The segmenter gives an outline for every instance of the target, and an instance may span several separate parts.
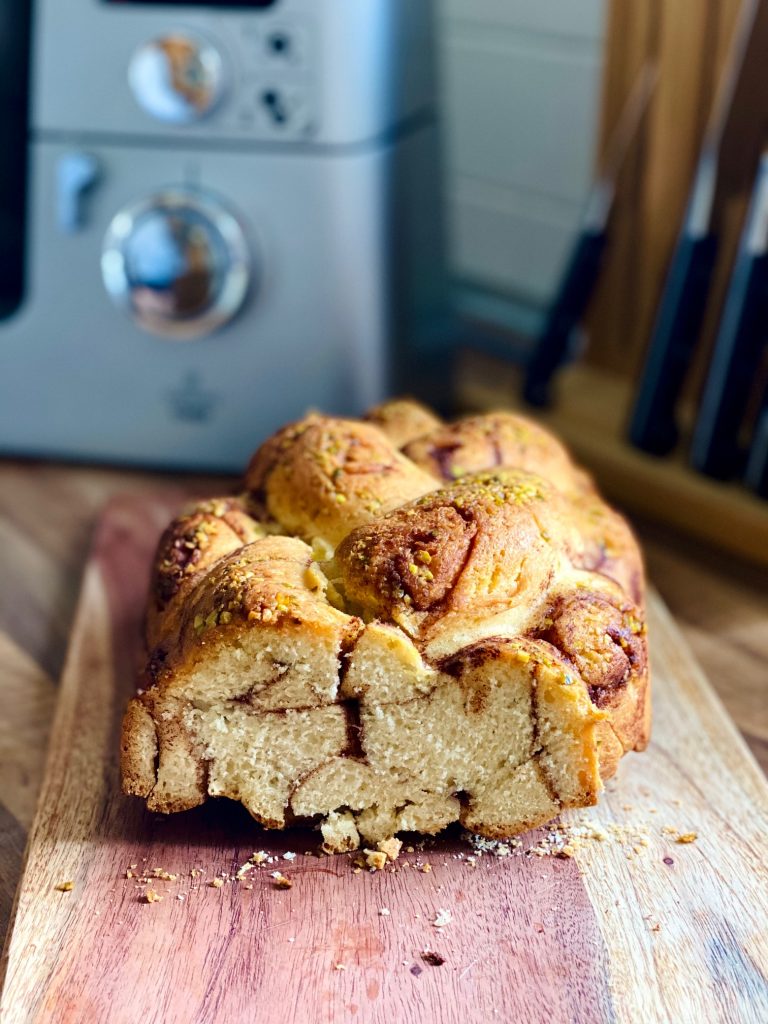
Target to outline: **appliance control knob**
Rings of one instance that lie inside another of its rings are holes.
[[[221,99],[224,89],[224,64],[218,49],[206,40],[186,33],[172,33],[152,40],[138,48],[131,59],[128,76],[131,89],[139,105],[149,114],[160,121],[177,124],[189,124],[203,118],[213,110]]]
[[[118,212],[109,226],[104,243],[101,265],[104,284],[114,302],[129,313],[139,326],[151,333],[176,340],[189,340],[209,335],[232,320],[242,306],[253,277],[249,247],[239,221],[219,200],[195,190],[178,188],[151,196]]]

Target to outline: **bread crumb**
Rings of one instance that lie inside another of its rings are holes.
[[[447,926],[452,920],[452,915],[450,910],[441,907],[436,913],[436,915],[432,923],[434,927],[439,928]]]
[[[478,855],[484,853],[488,853],[500,858],[509,856],[522,845],[520,841],[512,838],[505,840],[490,839],[476,834],[466,834],[466,837]]]
[[[69,892],[73,890],[74,886],[74,881],[65,881],[60,883],[55,886],[56,891],[65,892]]]
[[[387,855],[382,851],[376,851],[365,849],[364,852],[366,866],[372,871],[383,870],[387,862]]]
[[[220,888],[224,885],[223,879],[216,877],[208,883],[209,887]]]
[[[265,862],[268,858],[267,852],[263,851],[254,852],[250,859],[254,865],[259,865]]]
[[[291,879],[284,875],[279,871],[274,871],[271,876],[274,880],[275,887],[281,889],[289,889],[292,887],[293,883]]]
[[[390,916],[390,911],[389,909],[384,907],[385,908],[380,908],[379,913],[380,916]]]
[[[423,864],[417,865],[418,869],[423,873],[430,873],[432,870],[431,864],[428,862],[424,862]]]
[[[344,971],[346,970],[346,966],[344,964],[340,963],[336,963],[334,967],[335,970],[340,971]]]
[[[283,854],[283,859],[290,862],[295,860],[297,856],[296,852],[288,851]]]
[[[689,832],[687,833],[678,834],[676,838],[675,837],[675,842],[679,844],[686,844],[695,842],[697,838],[697,832]]]
[[[237,879],[240,880],[244,879],[251,870],[253,870],[254,864],[249,861],[241,865],[238,869],[236,876]]]
[[[134,875],[133,871],[129,868],[130,869],[126,869],[125,876],[126,880],[134,877]]]
[[[154,889],[148,888],[145,892],[143,896],[144,902],[148,904],[159,902],[163,901],[163,896],[159,895]]]
[[[377,842],[377,850],[385,854],[388,860],[395,861],[398,857],[402,848],[402,842],[396,838],[394,837]]]
[[[153,868],[151,873],[153,878],[166,881],[177,881],[177,875],[169,873],[163,869],[157,868]]]

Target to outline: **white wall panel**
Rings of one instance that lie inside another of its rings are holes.
[[[445,19],[464,20],[477,24],[492,24],[553,35],[557,34],[595,39],[603,35],[603,0],[439,0]]]
[[[558,275],[579,222],[580,207],[520,191],[488,187],[471,181],[460,181],[449,199],[449,226],[452,238],[454,270],[465,280],[503,293],[524,298],[537,305],[545,305],[557,285]]]
[[[442,77],[446,119],[449,221],[452,230],[454,265],[460,275],[482,285],[545,304],[552,295],[565,256],[577,230],[581,211],[592,177],[602,65],[603,7],[601,0],[440,0]]]

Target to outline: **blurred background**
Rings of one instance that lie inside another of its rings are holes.
[[[395,392],[420,396],[448,414],[503,406],[528,410],[553,425],[623,507],[768,565],[768,283],[765,279],[768,235],[768,4],[755,0],[286,0],[164,0],[0,0],[0,449],[5,455],[174,469],[237,471],[264,435],[310,408],[353,414]]]

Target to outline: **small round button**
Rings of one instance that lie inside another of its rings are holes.
[[[151,196],[117,213],[107,231],[102,256],[102,274],[106,288],[115,303],[126,310],[141,327],[152,333],[178,340],[188,340],[209,334],[228,323],[236,314],[244,301],[252,277],[249,249],[239,221],[218,200],[192,190],[178,189]]]
[[[160,121],[177,124],[188,124],[203,118],[213,110],[222,97],[224,86],[224,66],[220,52],[208,41],[186,34],[174,33],[153,40],[143,45],[134,53],[129,68],[129,84],[138,103],[149,114]]]

